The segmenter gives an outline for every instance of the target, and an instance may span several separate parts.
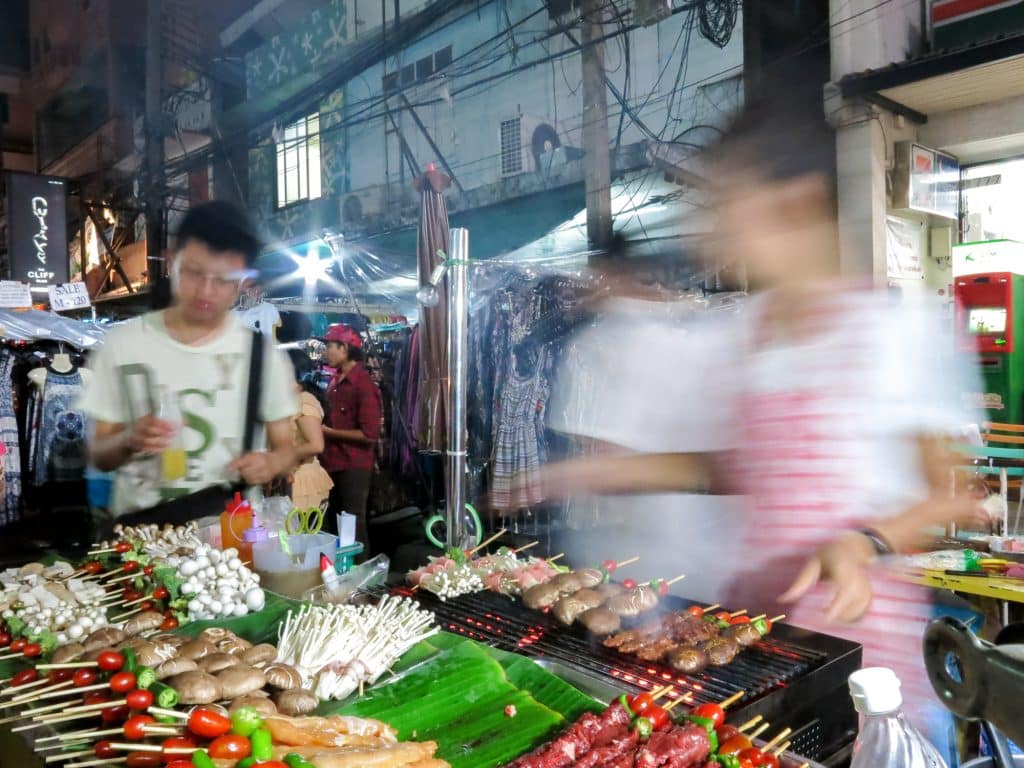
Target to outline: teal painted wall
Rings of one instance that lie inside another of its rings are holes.
[[[344,89],[337,89],[320,102],[321,165],[322,193],[320,199],[295,204],[283,209],[276,208],[276,156],[273,141],[269,135],[262,138],[249,151],[249,206],[256,211],[270,236],[284,240],[338,224],[338,197],[349,190],[349,172],[346,131],[342,125],[346,100]],[[296,30],[275,36],[266,44],[247,54],[245,59],[247,96],[251,99],[258,97],[298,76],[323,70],[333,64],[348,41],[348,20],[345,0],[326,0],[322,6],[311,13],[307,23]],[[299,116],[283,116],[278,128],[283,128],[287,121]]]

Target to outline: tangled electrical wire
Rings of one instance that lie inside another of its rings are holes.
[[[699,6],[698,13],[700,35],[719,48],[723,48],[729,43],[737,21],[739,6],[738,0],[702,0]]]

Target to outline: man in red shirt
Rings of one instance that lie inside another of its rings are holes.
[[[362,338],[348,325],[335,324],[328,327],[326,334],[321,340],[326,344],[325,360],[336,371],[327,390],[328,405],[324,426],[325,446],[323,465],[331,475],[335,486],[330,495],[331,513],[347,512],[357,516],[357,539],[369,550],[367,522],[367,502],[375,457],[375,445],[382,429],[382,400],[380,391],[361,362],[363,358]],[[336,522],[332,513],[329,525],[334,528]]]

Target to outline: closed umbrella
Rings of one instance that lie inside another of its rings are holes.
[[[420,417],[417,427],[420,450],[444,451],[446,446],[446,420],[445,395],[448,384],[447,335],[447,294],[446,281],[442,281],[436,288],[440,299],[434,307],[420,306],[420,387],[419,391]],[[417,259],[420,287],[429,286],[433,270],[442,263],[449,246],[449,227],[447,210],[443,194],[452,180],[430,164],[424,174],[414,182],[421,196],[420,219],[417,240]]]

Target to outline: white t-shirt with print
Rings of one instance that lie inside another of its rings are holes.
[[[244,325],[253,330],[272,336],[274,335],[274,329],[281,324],[281,316],[278,310],[274,305],[267,302],[262,302],[245,310],[233,310]]]
[[[230,316],[224,330],[213,340],[198,346],[185,345],[169,336],[161,313],[153,313],[111,329],[91,364],[95,375],[85,388],[78,408],[94,420],[128,425],[150,412],[163,393],[175,395],[184,425],[182,436],[188,457],[186,478],[165,482],[159,456],[137,457],[116,472],[113,509],[115,515],[141,509],[209,487],[238,480],[227,467],[240,454],[243,439],[252,333],[236,317]],[[264,424],[292,417],[298,410],[293,371],[284,353],[269,348],[264,356],[260,417]]]

